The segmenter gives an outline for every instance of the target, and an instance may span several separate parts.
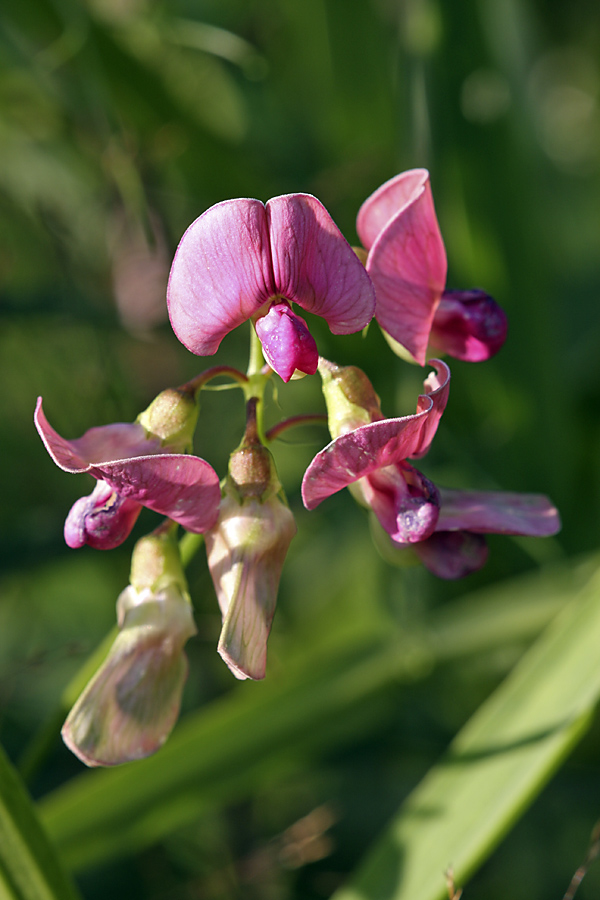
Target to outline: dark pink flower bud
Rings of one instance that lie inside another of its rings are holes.
[[[128,498],[123,498],[105,481],[99,480],[91,494],[77,500],[71,509],[65,522],[64,531],[65,540],[68,546],[75,549],[88,545],[97,549],[112,549],[120,545],[129,536],[142,509],[141,504]]]
[[[508,322],[505,312],[494,299],[482,290],[454,291],[445,291],[435,313],[429,339],[431,347],[437,352],[443,352],[463,361],[478,362],[491,358],[503,345],[507,337]]]
[[[303,319],[291,310],[289,303],[282,301],[273,303],[267,314],[255,322],[256,332],[261,342],[265,358],[272,369],[278,373],[284,382],[288,382],[296,370],[306,374],[316,374],[318,363],[318,353],[316,344]]]

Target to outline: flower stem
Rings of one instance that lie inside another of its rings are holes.
[[[237,369],[226,365],[220,365],[208,369],[201,373],[197,376],[179,387],[179,391],[193,393],[196,397],[199,392],[208,382],[214,378],[222,375],[229,376],[243,388],[247,385],[248,380],[247,376]]]
[[[327,424],[328,417],[324,414],[316,414],[310,415],[297,415],[284,420],[273,426],[266,432],[265,436],[266,442],[271,442],[275,440],[288,429],[298,426],[314,424]]]

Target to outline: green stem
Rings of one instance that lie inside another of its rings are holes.
[[[182,567],[185,569],[190,563],[202,545],[204,540],[203,535],[190,532],[186,532],[180,540],[179,545]]]
[[[248,380],[247,376],[237,369],[226,365],[216,366],[204,371],[194,378],[179,387],[179,391],[192,393],[196,396],[209,381],[218,376],[228,376],[238,383],[244,390]]]

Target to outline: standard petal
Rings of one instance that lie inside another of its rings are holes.
[[[446,489],[440,489],[442,503],[438,525],[438,531],[468,530],[473,532],[536,536],[540,537],[554,535],[560,530],[561,524],[558,511],[545,495],[503,492],[466,491]]]
[[[88,472],[94,463],[124,459],[135,456],[145,456],[161,450],[160,440],[147,438],[143,427],[137,423],[118,423],[92,428],[85,432],[80,438],[69,440],[62,438],[48,423],[42,408],[42,398],[38,397],[34,418],[35,425],[49,454],[55,463],[63,470],[73,474]]]
[[[386,224],[371,247],[366,267],[375,287],[377,299],[376,318],[383,330],[405,347],[420,364],[424,364],[429,334],[435,312],[445,286],[447,267],[446,255],[434,208],[429,182],[426,178],[409,200]]]
[[[297,302],[302,308],[325,318],[333,334],[349,334],[360,330],[368,324],[375,312],[375,296],[372,284],[362,264],[333,221],[326,209],[315,197],[307,194],[290,194],[271,199],[266,205],[269,228],[276,291],[289,301]]]
[[[220,499],[219,477],[207,462],[196,456],[163,454],[108,463],[90,468],[92,475],[107,482],[124,498],[134,500],[146,507],[177,522],[189,531],[203,533],[214,525],[217,518]]]
[[[466,531],[436,531],[433,535],[420,543],[411,546],[427,569],[440,578],[452,580],[464,577],[481,568],[487,560],[488,554],[488,548],[485,539],[482,535]]]
[[[429,172],[425,169],[414,169],[403,172],[384,183],[363,203],[357,215],[356,230],[363,247],[369,250],[382,230],[395,215],[417,197],[429,179]]]
[[[236,199],[218,203],[195,220],[182,237],[172,265],[167,293],[170,320],[175,334],[188,349],[199,355],[213,355],[226,334],[247,320],[276,292],[273,280],[266,211],[262,202],[252,199]]]

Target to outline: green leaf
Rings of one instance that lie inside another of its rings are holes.
[[[349,884],[334,895],[336,900],[441,900],[447,896],[444,874],[450,865],[459,886],[491,852],[528,804],[532,801],[586,729],[600,693],[600,668],[597,661],[600,642],[600,574],[596,574],[583,590],[555,620],[456,737],[442,761],[432,769],[402,805],[397,816]]]
[[[77,900],[79,895],[74,886],[59,864],[56,854],[40,824],[30,798],[16,772],[0,747],[0,897],[10,900]]]

